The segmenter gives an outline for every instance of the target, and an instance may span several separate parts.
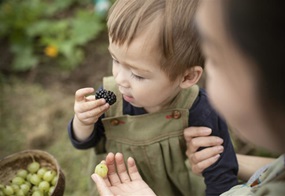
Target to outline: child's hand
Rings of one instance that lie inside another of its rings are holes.
[[[83,88],[78,90],[77,90],[75,94],[75,105],[74,103],[75,118],[80,122],[82,126],[93,126],[97,121],[100,116],[109,109],[109,105],[104,99],[100,99],[96,100],[94,95],[89,95],[94,93],[94,89],[92,88]]]

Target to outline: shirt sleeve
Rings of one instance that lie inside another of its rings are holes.
[[[96,146],[101,139],[106,134],[104,134],[105,132],[103,124],[101,119],[103,118],[101,116],[95,124],[94,129],[92,133],[89,138],[88,138],[84,141],[79,141],[75,138],[72,123],[73,125],[73,120],[72,118],[68,124],[68,134],[71,142],[74,147],[78,149],[88,149]]]
[[[224,151],[219,159],[216,163],[204,170],[203,175],[206,186],[206,195],[219,195],[224,192],[228,190],[232,187],[238,184],[237,171],[238,173],[238,165],[235,151],[233,146],[231,140],[227,125],[224,120],[220,117],[210,105],[205,91],[201,89],[197,99],[190,110],[189,119],[189,126],[203,126],[208,127],[212,129],[212,134],[219,137],[223,139]]]

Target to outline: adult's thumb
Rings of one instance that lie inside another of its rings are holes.
[[[91,175],[92,180],[94,181],[97,187],[98,191],[101,196],[109,195],[111,196],[113,195],[111,191],[109,189],[104,180],[98,175],[94,173],[94,174]]]

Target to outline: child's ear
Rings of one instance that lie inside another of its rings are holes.
[[[196,66],[192,67],[193,68],[187,70],[184,74],[181,81],[180,86],[182,88],[188,88],[192,86],[198,82],[201,77],[201,76],[203,72],[203,68],[200,66]]]

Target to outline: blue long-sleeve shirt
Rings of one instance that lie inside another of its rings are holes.
[[[200,89],[199,94],[192,106],[189,110],[189,126],[201,126],[208,127],[212,129],[212,135],[218,136],[223,139],[224,151],[219,159],[216,163],[204,170],[203,175],[207,189],[206,187],[206,195],[219,195],[234,186],[238,184],[237,175],[238,169],[238,165],[235,152],[231,141],[227,126],[223,119],[219,116],[209,103],[205,90]],[[89,138],[82,142],[76,140],[73,133],[72,124],[73,120],[70,121],[68,125],[68,131],[70,139],[74,147],[78,149],[87,149],[93,147],[95,147],[98,142],[104,135],[104,127],[101,120],[104,116],[103,114],[97,122],[92,133]],[[133,106],[129,103],[123,100],[123,114],[132,115],[139,115],[147,113],[143,108],[138,108]]]

